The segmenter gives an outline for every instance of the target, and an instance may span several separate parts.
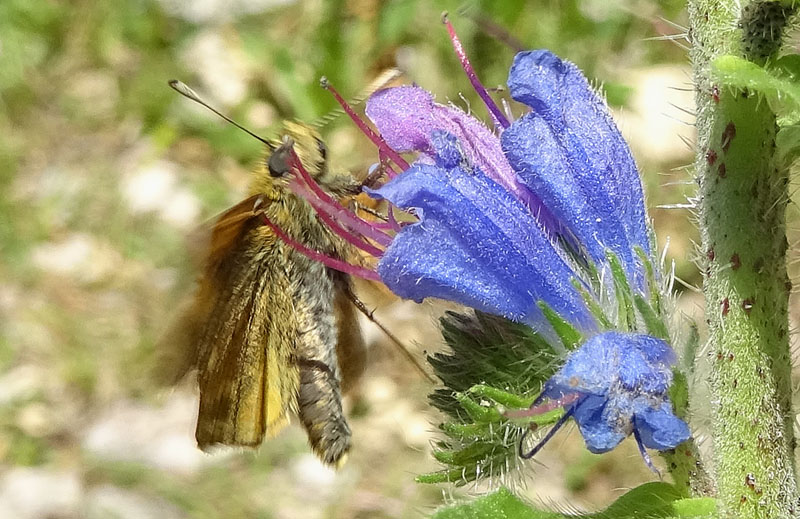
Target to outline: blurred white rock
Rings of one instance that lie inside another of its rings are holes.
[[[87,492],[84,510],[86,519],[179,519],[188,516],[176,506],[163,499],[151,495],[147,496],[110,485],[102,485],[91,489]]]
[[[82,484],[77,471],[53,471],[42,468],[14,467],[0,476],[0,516],[17,519],[41,519],[51,517],[66,519],[81,517],[80,510],[82,494]]]
[[[123,196],[132,213],[158,212],[162,219],[174,226],[185,229],[196,225],[201,211],[199,199],[187,188],[177,184],[177,166],[170,161],[159,160],[133,171],[126,175],[121,187]]]
[[[112,405],[91,424],[84,433],[83,446],[89,451],[101,457],[117,460],[141,462],[167,471],[184,474],[192,474],[206,464],[222,460],[224,455],[209,456],[197,448],[194,433],[197,410],[197,396],[177,389],[166,400],[162,406],[155,407],[131,400],[121,400]]]
[[[179,0],[158,0],[164,9],[172,15],[177,16],[193,23],[223,23],[240,16],[262,12],[279,6],[291,4],[296,0],[197,0],[190,2]]]
[[[79,232],[75,232],[55,241],[39,244],[31,252],[32,263],[40,269],[56,274],[70,276],[81,282],[91,283],[99,281],[113,274],[122,261],[120,254],[110,245],[89,234]]]
[[[200,85],[191,85],[199,89],[203,96],[211,99],[214,104],[220,104],[226,107],[232,107],[243,101],[247,94],[247,65],[245,57],[238,46],[228,43],[220,30],[207,29],[200,32],[193,38],[189,42],[181,54],[181,58],[186,68],[198,76],[200,81]],[[192,103],[194,109],[203,112],[205,116],[212,118],[217,117],[200,105]]]

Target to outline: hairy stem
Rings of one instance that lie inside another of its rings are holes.
[[[696,89],[698,142],[697,163],[702,241],[707,257],[704,288],[710,336],[711,381],[714,409],[713,435],[720,514],[726,518],[770,518],[793,517],[799,513],[793,453],[790,365],[788,334],[788,281],[785,262],[786,243],[784,214],[787,198],[787,170],[776,163],[775,153],[776,117],[757,92],[731,89],[713,82],[712,63],[716,57],[729,54],[763,63],[777,47],[753,40],[751,20],[741,17],[766,3],[741,0],[690,0],[689,9],[693,47],[691,55]]]

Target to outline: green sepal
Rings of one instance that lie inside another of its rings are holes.
[[[416,476],[415,482],[425,484],[455,483],[457,485],[461,485],[465,482],[473,480],[477,469],[457,468],[453,469],[445,470],[431,473],[423,474]]]
[[[683,371],[690,376],[694,373],[695,361],[700,342],[700,337],[698,327],[696,323],[690,322],[688,326],[688,336],[685,342],[681,363]]]
[[[661,294],[659,285],[656,279],[655,272],[652,261],[640,246],[635,246],[634,250],[642,264],[645,270],[645,274],[648,288],[650,295],[650,304],[656,315],[660,315],[662,310],[661,301]]]
[[[564,408],[557,408],[546,412],[526,417],[509,419],[511,422],[526,425],[535,424],[538,428],[555,424],[564,414]]]
[[[685,374],[676,369],[673,369],[673,381],[668,391],[669,396],[673,406],[675,414],[682,419],[686,419],[687,412],[689,405],[689,401],[688,382]]]
[[[463,440],[470,440],[479,439],[489,434],[489,424],[483,423],[478,423],[464,424],[449,422],[440,424],[439,428],[446,434],[452,438]]]
[[[572,350],[579,346],[583,341],[583,337],[581,333],[567,321],[563,318],[545,302],[541,300],[537,303],[543,314],[552,327],[564,346],[568,350]]]
[[[597,321],[602,329],[612,329],[613,327],[611,320],[606,315],[602,307],[592,295],[580,281],[576,279],[572,279],[573,286],[578,292],[592,315]]]
[[[624,269],[616,254],[607,250],[606,256],[611,272],[614,283],[615,293],[619,311],[618,321],[619,327],[626,331],[632,331],[636,329],[636,323],[633,298],[633,294]]]
[[[645,298],[638,294],[634,295],[634,301],[637,309],[644,322],[649,334],[668,341],[669,339],[669,335],[666,326],[659,316],[658,316]]]
[[[493,407],[486,407],[481,405],[463,393],[458,392],[454,396],[457,401],[458,401],[462,408],[475,423],[485,423],[496,422],[501,419],[500,413]]]
[[[499,389],[483,384],[478,384],[469,389],[470,393],[477,396],[490,399],[507,408],[516,409],[526,408],[530,406],[534,398],[522,396]]]

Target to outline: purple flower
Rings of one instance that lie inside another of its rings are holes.
[[[568,358],[564,366],[547,381],[541,394],[525,414],[534,415],[542,402],[552,400],[564,407],[565,413],[539,444],[530,451],[521,455],[527,458],[532,457],[570,417],[576,421],[588,449],[594,453],[604,453],[614,448],[629,435],[633,433],[642,454],[652,468],[645,447],[661,451],[674,448],[691,437],[687,423],[674,415],[667,393],[672,382],[672,367],[675,362],[674,352],[666,342],[647,335],[606,332],[591,338]]]

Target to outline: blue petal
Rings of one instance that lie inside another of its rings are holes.
[[[572,322],[586,329],[594,329],[593,321],[570,281],[574,274],[539,227],[532,214],[511,194],[478,171],[467,172],[460,168],[449,170],[419,163],[374,192],[401,208],[415,208],[422,221],[404,228],[395,238],[379,262],[378,272],[385,284],[399,296],[419,300],[429,296],[453,301],[518,321],[537,324],[542,320],[536,302],[541,299]]]
[[[619,344],[624,336],[615,332],[607,332],[593,336],[570,355],[562,368],[550,379],[551,383],[561,388],[566,392],[577,392],[596,394],[605,394],[613,383],[618,379],[619,361]]]
[[[560,390],[566,393],[575,391],[596,394],[606,394],[613,388],[620,390],[637,391],[650,394],[660,394],[666,392],[672,381],[671,367],[675,360],[674,354],[668,344],[661,340],[647,335],[615,332],[605,332],[592,337],[570,355],[564,365],[548,382],[548,387],[553,394]]]
[[[461,166],[465,161],[464,155],[456,137],[450,133],[439,130],[434,130],[431,135],[431,143],[434,153],[437,166],[449,170]]]
[[[574,411],[573,416],[578,425],[587,447],[593,453],[601,453],[610,451],[629,435],[629,431],[619,427],[617,421],[608,419],[607,415],[610,411],[616,415],[615,409],[609,409],[607,399],[597,396],[590,396],[579,402]]]
[[[556,233],[561,227],[541,200],[520,182],[504,154],[498,137],[480,121],[456,107],[435,103],[432,94],[417,86],[403,86],[378,91],[368,99],[365,112],[375,125],[389,146],[400,152],[416,151],[423,154],[423,161],[434,153],[436,135],[449,134],[454,136],[466,161],[472,168],[481,170],[487,177],[502,186],[520,200],[536,215],[545,229]]]
[[[651,394],[664,394],[672,383],[672,371],[671,367],[674,362],[674,354],[669,346],[662,340],[646,335],[621,335],[624,339],[619,341],[619,380],[623,388],[628,390]],[[662,358],[670,360],[665,362]]]
[[[510,72],[508,83],[512,98],[533,108],[533,112],[517,121],[501,135],[503,149],[522,183],[547,204],[554,216],[564,221],[584,244],[592,259],[603,261],[603,247],[609,248],[619,255],[630,274],[636,271],[635,257],[630,247],[637,245],[649,252],[650,246],[641,184],[638,172],[628,147],[609,115],[604,104],[591,88],[578,68],[547,51],[521,52],[516,56]]]
[[[643,443],[646,447],[662,451],[674,448],[690,438],[691,434],[688,425],[682,420],[673,414],[671,404],[665,401],[656,409],[643,400],[638,403],[635,415],[635,423]]]

